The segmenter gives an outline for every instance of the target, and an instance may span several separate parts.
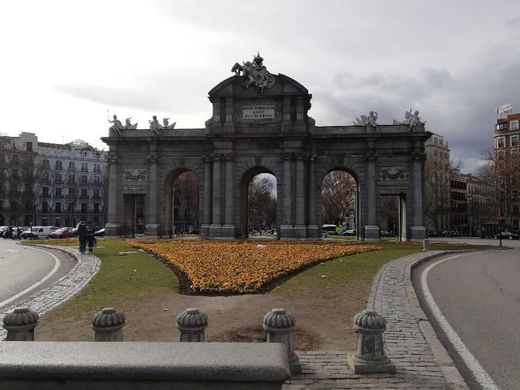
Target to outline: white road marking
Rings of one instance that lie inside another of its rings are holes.
[[[20,251],[19,250],[9,249],[7,249],[6,252],[16,253]]]
[[[37,248],[33,248],[33,249],[46,253],[54,259],[54,266],[52,270],[43,278],[39,281],[28,287],[22,291],[15,295],[1,302],[0,303],[0,308],[12,302],[22,296],[33,290],[45,282],[49,279],[56,273],[59,268],[61,264],[60,259],[50,252]]]
[[[482,388],[484,390],[499,390],[498,386],[487,373],[463,342],[444,316],[434,300],[428,285],[427,278],[429,271],[439,264],[452,259],[464,256],[472,255],[474,253],[467,253],[463,254],[452,256],[434,263],[428,266],[421,275],[421,284],[424,296],[430,308],[433,315],[455,349],[465,364],[471,372]]]

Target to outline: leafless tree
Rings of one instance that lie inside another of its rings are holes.
[[[322,219],[323,223],[333,223],[339,225],[343,222],[347,222],[348,219],[355,214],[356,190],[356,181],[351,175],[343,171],[332,171],[324,177],[322,184]],[[349,221],[353,224],[355,221]]]

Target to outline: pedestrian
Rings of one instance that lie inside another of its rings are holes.
[[[94,229],[90,228],[89,227],[87,235],[88,247],[89,252],[92,253],[93,251],[93,249],[96,243],[95,232],[94,234]]]
[[[87,227],[84,221],[82,221],[78,224],[77,228],[79,243],[79,249],[80,253],[85,253],[86,251],[86,247],[87,243],[88,235]]]

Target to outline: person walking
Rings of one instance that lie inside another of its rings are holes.
[[[79,250],[82,254],[86,252],[86,247],[88,238],[88,234],[87,227],[84,221],[82,221],[78,224],[77,228],[79,243]]]
[[[93,249],[96,243],[96,240],[94,230],[93,228],[89,228],[88,230],[87,237],[88,246],[88,250],[91,254],[93,251]]]

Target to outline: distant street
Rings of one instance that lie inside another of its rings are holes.
[[[12,239],[0,239],[0,311],[6,307],[20,301],[38,291],[51,285],[70,271],[74,264],[73,260],[69,256],[57,251],[50,251],[46,249],[40,249],[16,244]]]
[[[520,356],[520,333],[517,325],[520,321],[520,241],[504,241],[505,245],[517,247],[511,250],[503,250],[467,255],[448,255],[434,261],[423,264],[414,273],[414,285],[421,288],[423,302],[428,300],[428,289],[434,304],[429,302],[425,309],[430,319],[436,311],[436,329],[441,328],[444,320],[451,326],[455,336],[444,326],[442,339],[444,344],[450,338],[448,349],[453,357],[453,351],[457,349],[459,358],[455,359],[458,367],[463,356],[466,365],[471,365],[472,370],[459,366],[465,377],[472,371],[471,376],[479,378],[477,381],[469,380],[471,388],[479,389],[478,383],[488,383],[481,388],[518,389],[520,381],[520,360],[515,357]],[[455,348],[457,335],[467,349],[460,346]],[[474,245],[485,240],[471,240]],[[455,241],[470,241],[462,239],[451,239]]]

